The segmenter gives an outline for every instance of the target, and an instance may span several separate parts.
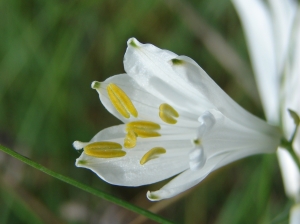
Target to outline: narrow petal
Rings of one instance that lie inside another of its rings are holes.
[[[277,70],[279,71],[278,75],[281,75],[283,68],[287,55],[289,47],[289,43],[292,32],[292,27],[295,17],[297,9],[296,1],[290,0],[269,0],[270,7],[272,16],[274,31],[274,35],[277,64]]]
[[[284,77],[284,82],[282,90],[282,103],[283,125],[285,137],[288,139],[290,139],[295,127],[295,125],[289,114],[287,109],[291,109],[300,115],[300,63],[299,65],[300,57],[300,15],[298,15],[295,21],[294,26],[294,31],[291,38],[290,47],[290,52],[285,70]],[[289,154],[289,153],[284,150],[279,148],[278,153],[279,165],[280,165],[286,193],[289,197],[294,199],[299,197],[300,187],[300,172],[295,163]],[[296,134],[295,139],[293,145],[295,152],[300,158],[300,129]]]
[[[263,1],[257,0],[246,1],[242,0],[232,0],[233,3],[238,13],[243,24],[244,29],[252,63],[256,77],[256,79],[266,115],[269,121],[277,124],[279,120],[279,115],[278,111],[279,107],[278,103],[279,91],[279,85],[278,72],[276,68],[276,61],[275,42],[272,29],[273,29],[270,13],[265,5]],[[255,12],[255,16],[253,16],[253,12]]]
[[[148,199],[152,201],[157,201],[175,196],[180,193],[194,186],[203,180],[209,173],[213,171],[217,164],[225,157],[226,157],[226,154],[222,154],[224,155],[219,155],[208,160],[207,161],[205,165],[199,170],[193,171],[189,169],[180,174],[165,185],[159,190],[157,191],[152,192],[148,192],[147,195]]]
[[[285,149],[279,147],[277,153],[280,167],[284,184],[286,195],[293,199],[297,198],[298,193],[299,195],[300,189],[300,173],[298,168],[291,156]]]
[[[282,105],[283,123],[286,138],[290,139],[294,129],[294,123],[290,117],[290,115],[286,109],[291,109],[300,115],[300,62],[299,64],[300,58],[300,14],[298,14],[294,24],[294,32],[291,39],[289,51],[289,56],[286,64],[286,68],[284,74],[284,81],[282,91],[283,107]],[[300,145],[298,146],[296,145],[297,150],[300,155]]]

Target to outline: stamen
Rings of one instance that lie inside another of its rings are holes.
[[[129,134],[130,131],[133,131],[137,136],[142,138],[157,137],[162,136],[156,131],[160,129],[160,125],[156,123],[148,121],[134,121],[129,123],[126,126],[126,130]]]
[[[166,151],[164,148],[160,147],[154,147],[145,154],[140,161],[140,164],[143,165],[150,160],[155,158],[158,157],[159,154],[163,154],[167,152]]]
[[[137,118],[138,114],[138,113],[131,100],[130,99],[123,90],[116,85],[112,83],[110,83],[107,87],[107,92],[110,99],[112,103],[116,109],[123,117],[128,118],[130,117],[130,114]]]
[[[127,148],[132,148],[136,146],[137,136],[137,135],[134,131],[130,130],[130,132],[129,130],[124,140],[124,147]]]
[[[161,119],[165,122],[169,124],[176,124],[177,122],[177,120],[173,117],[179,117],[179,115],[177,111],[172,107],[168,104],[164,103],[165,104],[161,104],[159,108],[159,115]]]
[[[145,121],[141,120],[142,121],[137,121],[129,122],[126,126],[126,127],[132,129],[130,128],[137,129],[144,129],[155,130],[159,130],[161,128],[159,124],[149,121]]]
[[[100,158],[108,158],[121,157],[126,155],[126,151],[122,151],[122,147],[119,143],[111,142],[94,142],[84,147],[84,151],[87,155]]]

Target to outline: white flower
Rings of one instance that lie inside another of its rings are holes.
[[[274,152],[279,143],[280,137],[277,130],[263,121],[253,116],[239,106],[219,88],[209,76],[191,59],[185,56],[179,56],[169,51],[160,49],[150,44],[142,44],[132,37],[128,42],[128,46],[124,60],[126,74],[116,75],[102,82],[93,82],[91,87],[98,91],[101,101],[108,111],[125,123],[102,130],[87,143],[75,141],[73,145],[77,149],[85,148],[83,152],[76,162],[76,166],[90,169],[101,178],[111,184],[127,186],[137,186],[149,184],[160,181],[179,174],[161,189],[154,192],[148,192],[147,195],[150,200],[159,200],[174,196],[190,188],[200,182],[212,171],[234,161],[253,154]]]
[[[267,5],[263,0],[232,0],[241,19],[247,40],[250,56],[264,108],[266,116],[269,122],[278,125],[282,124],[286,139],[290,139],[295,127],[287,109],[291,109],[300,115],[300,22],[299,7],[295,0],[269,0]],[[284,182],[286,194],[295,200],[300,200],[300,172],[289,153],[280,147],[278,151],[278,156]],[[295,152],[300,156],[300,133],[299,130],[293,145]]]

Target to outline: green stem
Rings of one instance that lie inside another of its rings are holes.
[[[139,214],[144,216],[154,221],[161,223],[172,223],[172,222],[161,217],[147,210],[146,210],[134,205],[101,191],[95,189],[70,178],[55,172],[39,164],[8,148],[1,145],[0,146],[0,150],[21,161],[55,178],[67,183],[87,192],[106,200],[113,203],[125,208]]]

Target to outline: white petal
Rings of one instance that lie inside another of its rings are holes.
[[[278,101],[279,93],[279,85],[278,72],[276,69],[276,60],[275,43],[270,13],[262,0],[253,0],[249,1],[241,0],[233,0],[234,5],[242,21],[250,54],[251,59],[256,77],[256,79],[266,115],[269,121],[277,124],[279,120],[278,108],[279,109]]]
[[[300,17],[299,14],[295,23],[294,32],[291,40],[290,47],[290,53],[287,64],[285,72],[284,82],[282,94],[283,102],[282,112],[283,116],[283,125],[285,137],[288,139],[290,139],[295,127],[293,120],[287,110],[287,109],[291,109],[300,115],[300,63],[299,65],[300,57]],[[297,167],[297,166],[291,157],[288,152],[283,149],[278,149],[278,155],[279,163],[281,168],[286,194],[291,198],[295,199],[300,196],[300,172]],[[297,131],[293,146],[295,151],[300,160],[300,130]]]
[[[280,133],[274,128],[272,132],[266,133],[258,129],[258,130],[249,129],[225,117],[225,118],[220,121],[220,119],[217,119],[213,129],[202,137],[201,141],[205,151],[205,154],[209,157],[220,153],[234,151],[238,150],[245,154],[243,157],[259,153],[268,153],[275,152],[279,144],[280,138]]]
[[[143,165],[140,164],[140,160],[145,153],[141,152],[128,152],[125,157],[121,157],[120,159],[102,159],[90,157],[83,153],[76,161],[76,166],[86,168],[91,170],[97,174],[100,178],[107,182],[111,184],[125,186],[138,186],[145,185],[157,182],[166,179],[175,175],[189,168],[188,159],[183,157],[182,155],[178,155],[177,158],[164,156],[160,156],[159,158],[153,159]]]
[[[97,158],[87,155],[83,152],[80,157],[76,161],[76,166],[86,168],[91,170],[97,174],[101,178],[107,182],[112,184],[126,186],[137,186],[149,184],[163,180],[175,175],[189,168],[189,151],[193,146],[189,138],[187,139],[177,138],[172,135],[168,137],[145,138],[147,139],[138,138],[137,145],[131,149],[122,148],[126,152],[126,156],[115,158]],[[125,134],[124,129],[126,125],[118,125],[103,130],[96,134],[88,144],[92,142],[110,141],[117,142],[122,145],[124,140]],[[156,158],[150,160],[143,165],[139,163],[144,154],[154,147],[162,147],[166,149],[166,153],[160,155]]]
[[[233,150],[227,150],[221,151],[217,154],[210,156],[206,161],[205,165],[201,168],[197,170],[193,170],[189,169],[185,171],[173,179],[159,190],[152,192],[148,192],[147,195],[148,199],[152,201],[156,201],[172,197],[194,186],[202,181],[208,175],[215,170],[228,164],[232,162],[236,161],[245,157],[259,153],[261,153],[261,150],[254,147],[250,147],[243,150],[240,148]]]
[[[165,102],[142,89],[131,77],[126,74],[122,74],[120,75],[116,75],[109,78],[100,84],[100,87],[96,89],[98,91],[100,99],[103,104],[107,109],[111,113],[125,123],[132,121],[139,120],[146,120],[161,124],[166,124],[159,116],[159,106]],[[138,112],[138,117],[131,116],[128,119],[123,117],[115,108],[111,102],[108,96],[106,88],[109,83],[114,83],[123,90],[130,99]],[[170,105],[179,113],[179,118],[177,118],[176,126],[189,127],[195,127],[195,122],[200,114],[198,113],[194,114],[186,110],[182,110],[182,107],[178,108],[174,105]]]
[[[293,199],[296,199],[300,191],[300,171],[299,171],[297,166],[291,156],[286,150],[279,147],[277,153],[281,170],[283,180],[285,189],[286,195]]]
[[[294,21],[297,8],[296,2],[293,0],[269,0],[269,2],[272,14],[272,18],[274,27],[274,35],[276,52],[277,62],[277,69],[280,73],[277,75],[281,75],[284,63],[286,62],[287,53],[289,46],[289,42],[292,31],[292,25]]]
[[[198,64],[188,57],[184,56],[180,56],[175,58],[183,62],[181,63],[172,65],[173,71],[179,74],[188,82],[193,86],[212,103],[214,104],[217,109],[227,117],[232,120],[244,126],[254,130],[258,130],[266,133],[273,132],[273,128],[265,122],[254,116],[241,107],[235,102],[214,82]]]
[[[136,83],[133,79],[126,74],[119,74],[121,75],[116,75],[109,78],[100,84],[100,87],[95,89],[98,91],[100,99],[102,103],[110,113],[111,113],[125,123],[138,119],[132,116],[128,119],[123,117],[115,108],[111,102],[108,96],[107,90],[106,88],[108,84],[113,83],[122,89],[131,100],[138,111],[138,118],[145,120],[151,120],[157,113],[158,108],[162,101],[154,96],[141,89]]]
[[[249,129],[236,123],[225,117],[224,119],[216,119],[216,122],[213,127],[209,132],[205,132],[200,141],[203,147],[204,155],[207,159],[206,162],[202,168],[198,167],[192,162],[197,155],[190,155],[192,160],[190,166],[192,165],[193,170],[188,170],[179,175],[158,191],[152,192],[148,192],[147,196],[151,200],[160,200],[166,198],[172,197],[188,189],[197,184],[205,178],[212,171],[228,164],[232,162],[251,155],[262,153],[275,152],[276,149],[279,143],[279,134],[276,129],[270,135],[259,131]]]
[[[300,222],[300,203],[299,203],[295,205],[294,205],[291,210],[290,213],[290,219],[289,224],[299,224]]]
[[[126,73],[130,75],[142,88],[166,102],[175,106],[178,108],[182,107],[183,109],[187,108],[191,111],[198,111],[200,107],[215,108],[192,87],[173,71],[169,62],[171,59],[176,57],[177,55],[166,50],[162,50],[150,44],[142,44],[132,37],[128,42],[128,46],[124,58],[124,65]],[[136,46],[132,46],[132,41]]]
[[[201,169],[194,171],[193,171],[189,169],[180,174],[165,185],[159,190],[157,191],[152,192],[148,192],[147,195],[148,199],[152,201],[156,201],[172,197],[194,186],[203,180],[209,173],[213,171],[217,164],[225,157],[226,157],[226,153],[212,158],[208,160],[207,161],[205,165]]]
[[[290,48],[290,52],[285,71],[284,77],[284,81],[282,94],[283,104],[282,108],[283,120],[283,124],[286,138],[290,138],[293,132],[294,128],[294,123],[289,114],[287,109],[291,109],[300,115],[300,62],[299,64],[300,58],[300,13],[295,21],[294,32],[291,39]],[[300,155],[300,146],[296,145],[297,150]]]

